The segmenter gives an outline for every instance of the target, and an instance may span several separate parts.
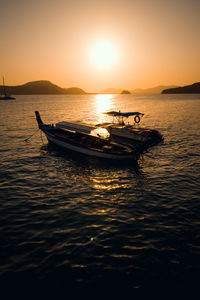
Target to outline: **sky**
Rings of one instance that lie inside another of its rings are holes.
[[[5,76],[6,85],[17,85],[36,80],[48,80],[62,87],[79,87],[88,92],[98,92],[107,88],[121,88],[131,90],[137,88],[148,88],[160,85],[185,85],[200,81],[200,0],[82,0],[0,0],[0,76]]]

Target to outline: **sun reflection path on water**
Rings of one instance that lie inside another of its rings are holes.
[[[100,123],[107,121],[107,116],[102,113],[108,111],[113,110],[114,106],[114,103],[115,95],[103,94],[99,95],[95,95],[95,111],[98,119],[97,122]]]
[[[116,178],[112,178],[112,179],[103,177],[105,178],[91,178],[91,182],[93,183],[93,187],[97,190],[107,190],[107,191],[111,190],[126,189],[130,188],[130,184],[129,183],[121,182],[119,183]]]
[[[115,103],[115,100],[114,102],[115,95],[104,94],[94,95],[94,108],[95,124],[100,124],[110,122],[110,120],[108,120],[108,116],[103,113],[106,112],[107,112],[114,109],[113,108]],[[91,132],[92,135],[99,136],[106,138],[109,136],[108,131],[104,128],[99,127]]]

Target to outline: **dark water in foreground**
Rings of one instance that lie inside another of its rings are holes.
[[[107,96],[17,96],[17,101],[0,101],[0,167],[0,276],[1,288],[8,293],[17,289],[24,293],[37,294],[41,289],[45,290],[45,295],[54,291],[85,290],[103,292],[135,291],[158,292],[165,294],[169,291],[191,292],[198,290],[200,269],[200,130],[200,95],[171,95],[137,96],[129,95]],[[109,120],[101,112],[115,109],[125,111],[139,111],[145,113],[142,125],[158,129],[165,137],[164,143],[151,148],[138,163],[115,163],[67,154],[47,146],[46,137],[41,138],[39,131],[28,143],[23,141],[38,129],[33,112],[38,109],[45,122],[52,123],[63,120],[80,120],[93,123]]]

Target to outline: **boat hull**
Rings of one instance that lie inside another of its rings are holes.
[[[127,128],[123,127],[119,128],[111,127],[110,132],[110,139],[114,141],[118,141],[120,143],[130,145],[139,145],[144,148],[148,148],[149,146],[154,145],[162,141],[164,139],[163,138],[159,132],[155,130],[144,128],[137,128],[137,129],[129,127]]]
[[[132,130],[127,130],[123,128],[122,129],[118,128],[112,128],[110,132],[111,137],[114,136],[118,136],[125,139],[128,139],[141,142],[146,142],[150,139],[149,138],[141,135],[135,134],[133,130],[131,131]]]
[[[43,131],[45,134],[49,142],[50,142],[56,145],[65,149],[79,153],[90,156],[100,158],[116,160],[123,160],[132,159],[136,160],[137,158],[138,157],[134,154],[126,155],[121,154],[116,154],[106,153],[102,151],[88,149],[83,147],[71,144],[65,141],[63,141],[55,137],[51,134],[50,135],[47,131]]]

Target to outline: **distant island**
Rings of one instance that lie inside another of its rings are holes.
[[[124,90],[120,93],[123,94],[131,94],[131,92],[127,90]]]
[[[152,88],[142,89],[136,89],[128,91],[129,93],[134,94],[159,94],[165,89],[174,88],[178,86],[172,85],[174,86],[170,85],[172,86],[157,86]],[[122,94],[122,93],[127,90],[119,89],[110,88],[103,90],[98,93],[100,94]]]
[[[47,80],[42,80],[38,81],[35,81],[29,82],[25,84],[16,86],[8,86],[4,87],[9,91],[9,93],[16,95],[32,95],[36,94],[40,95],[49,94],[58,94],[77,95],[82,95],[87,94],[85,91],[77,87],[63,88],[60,87],[54,84]],[[4,86],[0,86],[0,90],[2,91],[3,87]]]
[[[172,88],[163,90],[162,93],[163,94],[196,94],[200,93],[200,82],[196,82],[198,83],[194,83],[194,84],[181,87]]]

